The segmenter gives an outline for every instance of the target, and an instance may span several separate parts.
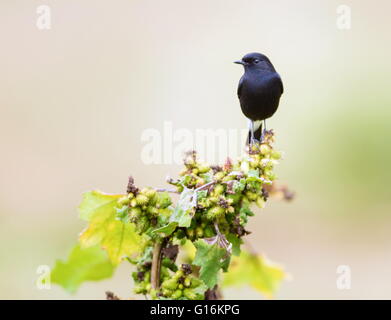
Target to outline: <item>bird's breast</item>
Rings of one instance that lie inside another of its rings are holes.
[[[245,116],[253,120],[263,120],[272,116],[276,111],[278,107],[281,94],[281,80],[273,75],[268,74],[266,75],[257,75],[251,74],[244,77],[241,90],[240,99],[241,108]]]

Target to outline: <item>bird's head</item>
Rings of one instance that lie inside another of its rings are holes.
[[[240,60],[234,62],[234,63],[243,65],[246,71],[247,69],[251,70],[255,69],[266,70],[275,71],[275,70],[272,64],[268,58],[264,55],[260,53],[248,53]]]

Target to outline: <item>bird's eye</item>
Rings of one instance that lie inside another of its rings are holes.
[[[255,64],[259,63],[260,60],[256,59],[254,61]]]

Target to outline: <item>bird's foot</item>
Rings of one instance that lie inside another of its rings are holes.
[[[260,139],[260,143],[263,143],[267,134],[269,134],[269,131],[265,129],[262,131],[262,133]]]
[[[251,138],[248,148],[249,155],[250,154],[254,154],[258,152],[259,146],[261,142],[258,140],[254,138]]]

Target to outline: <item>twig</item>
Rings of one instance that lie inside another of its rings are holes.
[[[151,270],[151,285],[153,289],[158,290],[160,283],[160,272],[161,256],[162,242],[158,241],[157,241],[154,246],[153,251],[152,263]]]
[[[212,181],[210,182],[205,184],[194,190],[196,192],[202,190],[211,185],[216,183],[216,181]]]
[[[158,189],[154,189],[158,192],[166,192],[179,194],[180,192],[174,189],[156,188]]]

